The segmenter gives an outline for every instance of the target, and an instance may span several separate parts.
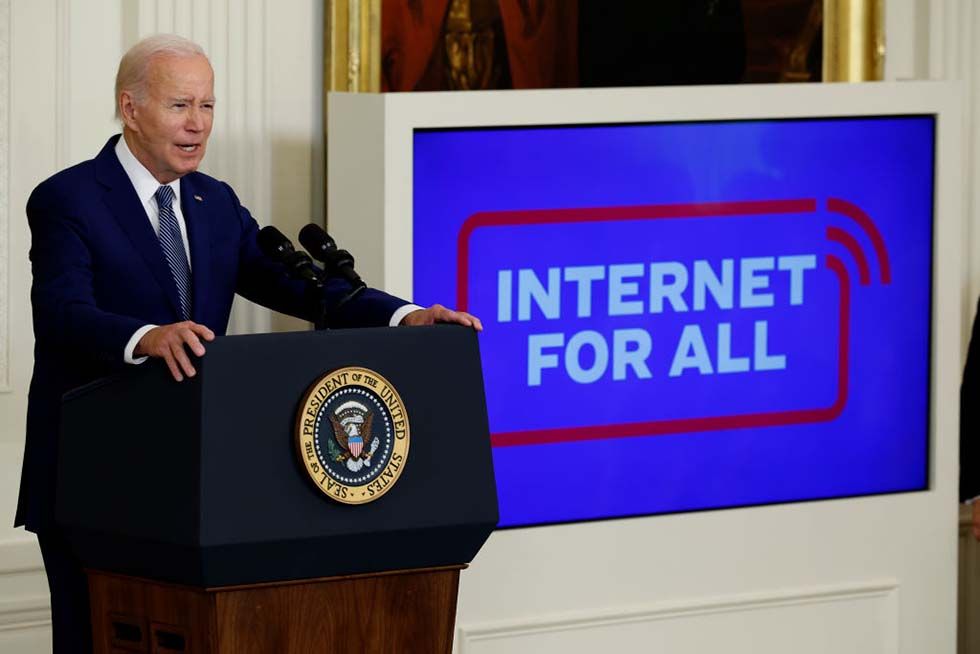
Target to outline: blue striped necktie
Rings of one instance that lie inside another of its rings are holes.
[[[189,320],[191,313],[191,273],[182,240],[179,225],[173,209],[174,190],[169,186],[165,185],[159,187],[155,194],[156,199],[159,209],[159,226],[158,237],[166,260],[176,284],[183,320]]]

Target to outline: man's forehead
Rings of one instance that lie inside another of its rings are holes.
[[[204,83],[213,84],[213,70],[207,58],[200,55],[190,57],[163,54],[154,56],[150,61],[147,73],[147,84],[182,85],[199,84]]]

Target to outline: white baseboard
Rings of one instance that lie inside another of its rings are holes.
[[[34,535],[11,529],[8,540],[0,541],[0,650],[8,651],[3,645],[4,639],[16,632],[50,628],[50,605],[45,574]]]
[[[50,626],[50,607],[48,595],[23,598],[15,600],[11,599],[0,601],[0,633],[4,632]]]
[[[17,532],[11,530],[16,536],[8,540],[0,540],[0,579],[5,575],[43,572],[43,563],[35,536],[26,532]]]
[[[457,627],[457,654],[510,654],[563,652],[568,654],[595,651],[598,643],[609,650],[646,651],[648,646],[658,645],[649,651],[698,652],[710,645],[715,651],[760,653],[780,651],[782,641],[798,635],[803,639],[810,628],[830,633],[837,629],[854,648],[833,651],[894,654],[898,651],[898,582],[894,580],[875,581],[666,603],[612,610],[606,609],[572,614],[539,616],[534,618],[479,624],[464,624]],[[804,643],[797,642],[795,647],[781,651],[809,652]]]

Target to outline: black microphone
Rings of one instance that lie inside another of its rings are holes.
[[[258,246],[265,255],[277,262],[285,266],[290,277],[318,284],[321,282],[320,274],[314,266],[307,252],[296,251],[291,241],[274,226],[266,226],[259,231],[257,237]]]
[[[309,223],[300,230],[299,237],[300,243],[318,260],[324,263],[327,272],[338,275],[348,281],[356,291],[365,288],[366,285],[354,269],[354,258],[348,251],[338,249],[335,240],[317,224]]]
[[[327,254],[338,249],[335,241],[329,234],[318,225],[311,223],[303,227],[299,233],[299,241],[311,254],[316,259],[322,261]]]

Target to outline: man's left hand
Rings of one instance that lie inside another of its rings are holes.
[[[405,315],[400,324],[406,326],[412,326],[431,325],[435,323],[454,323],[473,328],[477,331],[483,331],[482,322],[476,317],[468,313],[449,309],[439,304],[435,304],[427,309],[417,310]]]

